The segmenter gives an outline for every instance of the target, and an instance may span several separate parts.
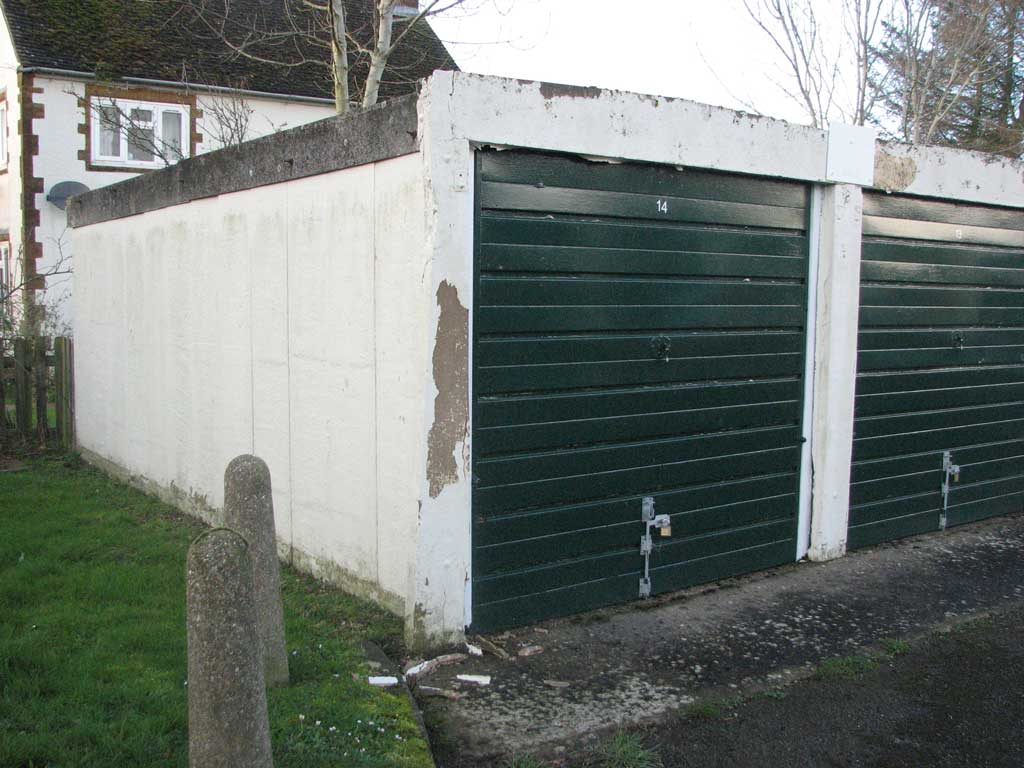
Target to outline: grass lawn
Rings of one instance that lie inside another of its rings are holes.
[[[24,471],[0,475],[0,765],[39,768],[46,766],[188,766],[185,607],[185,558],[189,542],[203,528],[169,507],[70,460],[53,458],[30,461]],[[401,650],[399,621],[376,607],[283,568],[282,575],[292,686],[268,692],[275,767],[374,766],[432,766],[406,697],[368,687],[361,639],[372,639],[394,654]]]

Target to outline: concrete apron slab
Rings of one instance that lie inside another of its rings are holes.
[[[446,733],[461,760],[527,752],[550,753],[585,744],[606,729],[650,721],[702,698],[743,693],[780,685],[805,675],[824,659],[849,655],[888,638],[907,638],[951,621],[1024,600],[1024,515],[1014,515],[861,551],[827,563],[801,563],[620,609],[601,611],[491,637],[515,657],[505,662],[489,654],[435,672],[421,684],[458,690],[462,697],[456,701],[434,698],[424,701],[429,708],[440,707]],[[491,675],[491,686],[473,687],[456,681],[458,674]],[[518,658],[517,651],[528,646],[542,646],[543,653]]]

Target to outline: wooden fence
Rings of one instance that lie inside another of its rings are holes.
[[[55,445],[68,450],[74,448],[74,393],[73,376],[74,346],[70,337],[1,338],[0,341],[0,402],[3,406],[0,416],[0,439],[7,442],[13,437],[36,442],[41,446]]]

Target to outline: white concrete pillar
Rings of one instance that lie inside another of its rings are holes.
[[[859,286],[863,200],[861,187],[853,184],[838,184],[822,188],[819,227],[819,259],[817,277],[817,307],[811,441],[812,471],[812,490],[809,557],[813,560],[825,560],[842,556],[846,550],[856,374]]]

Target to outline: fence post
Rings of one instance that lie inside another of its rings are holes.
[[[17,431],[24,437],[28,437],[30,432],[30,397],[29,366],[29,353],[27,339],[17,337],[14,341],[15,400],[16,424]]]
[[[48,370],[46,356],[49,338],[41,335],[34,338],[34,354],[33,367],[35,395],[36,429],[38,439],[41,446],[45,446],[48,442],[49,430],[47,406]]]
[[[54,378],[55,408],[57,441],[61,448],[66,449],[67,428],[65,404],[67,386],[65,361],[66,357],[66,338],[57,336],[54,340]]]
[[[7,351],[7,339],[0,337],[0,437],[8,430],[9,422],[7,415],[6,371],[7,365],[6,353]]]
[[[74,353],[74,338],[66,338],[65,371],[65,397],[63,405],[65,413],[66,437],[63,446],[70,451],[76,447],[75,398]]]

